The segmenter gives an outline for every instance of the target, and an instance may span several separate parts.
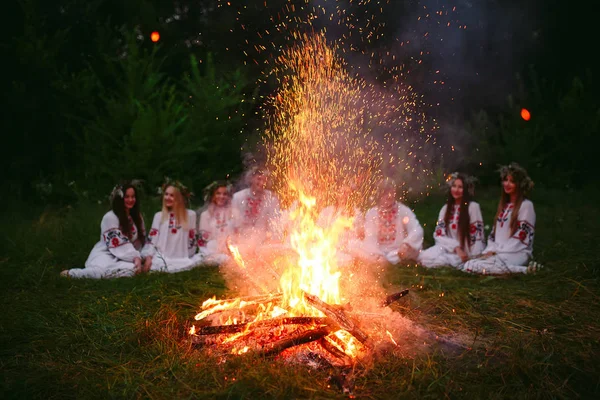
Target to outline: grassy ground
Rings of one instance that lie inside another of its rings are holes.
[[[60,279],[58,273],[65,268],[82,266],[98,235],[98,224],[106,206],[90,204],[56,210],[6,212],[1,221],[0,294],[2,309],[0,320],[0,358],[2,398],[345,398],[343,394],[327,380],[328,372],[271,360],[243,357],[222,364],[204,352],[191,349],[185,340],[186,327],[206,297],[228,295],[226,284],[216,268],[202,269],[168,276],[156,275],[106,281]],[[600,213],[596,197],[587,192],[566,193],[537,190],[533,198],[538,218],[534,256],[547,267],[537,275],[500,278],[467,275],[450,269],[426,270],[409,266],[391,268],[387,278],[392,286],[413,288],[409,297],[394,305],[395,309],[423,327],[444,336],[460,338],[470,349],[456,353],[435,349],[406,358],[381,355],[372,368],[356,378],[355,395],[359,398],[597,398],[600,393],[600,312],[599,267],[596,243]],[[416,214],[425,225],[428,246],[437,213],[443,200],[430,197],[416,205]],[[484,192],[480,200],[486,224],[492,219],[497,199],[497,190]]]

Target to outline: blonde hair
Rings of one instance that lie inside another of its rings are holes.
[[[162,214],[161,223],[167,220],[169,213],[171,212],[175,214],[175,217],[178,223],[180,223],[183,229],[188,229],[188,215],[184,197],[180,190],[176,186],[172,185],[168,185],[165,187],[164,194],[170,186],[174,189],[174,204],[172,210],[169,211],[165,204],[164,195],[163,193],[162,210]]]

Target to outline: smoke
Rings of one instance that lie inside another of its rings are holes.
[[[505,106],[509,95],[516,91],[517,76],[529,64],[533,62],[541,47],[541,28],[543,20],[536,8],[538,1],[496,0],[478,2],[471,0],[422,0],[418,1],[358,2],[348,0],[335,2],[344,13],[337,12],[334,17],[320,18],[314,25],[327,31],[327,38],[345,46],[344,57],[350,68],[372,84],[380,86],[382,92],[391,87],[390,80],[411,88],[422,98],[421,110],[437,123],[436,141],[438,146],[433,146],[420,154],[420,158],[430,157],[425,169],[445,154],[445,168],[452,168],[461,164],[462,154],[471,147],[469,133],[464,130],[465,120],[478,110],[495,111]],[[330,1],[316,0],[311,2],[314,8],[328,16],[332,8]]]
[[[329,39],[343,42],[347,47],[360,51],[346,52],[346,60],[360,73],[381,79],[384,71],[402,73],[403,79],[426,97],[429,103],[457,111],[461,108],[496,106],[503,103],[513,86],[516,74],[533,59],[540,42],[541,19],[536,10],[537,1],[497,0],[478,2],[471,0],[437,0],[368,2],[336,1],[336,10],[344,9],[345,13],[333,12],[331,2],[324,0],[311,1],[314,8],[338,17],[322,18],[313,24],[319,28],[325,28]]]
[[[522,2],[517,3],[495,0],[480,2],[465,0],[457,0],[450,2],[435,0],[421,0],[419,9],[401,19],[395,36],[400,43],[407,47],[412,55],[423,50],[424,75],[429,77],[424,82],[426,86],[422,89],[434,101],[457,112],[462,108],[485,107],[495,107],[503,103],[513,87],[516,75],[528,61],[529,55],[537,45],[536,36],[537,28],[529,21],[535,21],[531,7]]]

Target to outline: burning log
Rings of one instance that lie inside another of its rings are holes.
[[[282,294],[274,294],[270,295],[251,296],[244,298],[238,298],[234,300],[211,300],[209,305],[205,307],[204,311],[196,315],[195,320],[201,320],[209,316],[219,313],[235,310],[240,310],[252,306],[260,305],[265,303],[278,301],[282,298]]]
[[[400,292],[394,293],[387,296],[382,304],[383,307],[388,306],[394,302],[405,296],[409,293],[409,289],[405,289]]]
[[[328,326],[323,326],[319,328],[307,330],[303,328],[295,331],[292,337],[287,338],[271,343],[262,350],[259,354],[266,357],[277,355],[285,349],[311,342],[318,340],[330,334],[332,330],[332,328]]]
[[[368,335],[361,330],[357,323],[344,312],[341,308],[337,308],[324,302],[316,296],[304,292],[304,297],[308,302],[312,306],[323,312],[328,317],[337,325],[348,332],[358,340],[369,347],[372,347],[368,342]]]
[[[312,317],[287,317],[283,318],[280,318],[264,320],[253,322],[229,325],[209,326],[202,327],[195,332],[196,335],[206,335],[229,334],[244,331],[249,325],[253,328],[272,327],[283,325],[326,325],[330,321],[326,318]]]
[[[333,342],[329,335],[320,339],[319,344],[328,352],[335,357],[340,359],[344,359],[348,358],[347,354],[343,351],[335,344]]]

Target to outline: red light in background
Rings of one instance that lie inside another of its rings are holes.
[[[155,31],[153,31],[150,36],[152,42],[158,42],[160,38],[160,36],[159,32]]]
[[[530,111],[525,108],[522,108],[521,112],[521,116],[525,121],[529,121],[531,117]]]

